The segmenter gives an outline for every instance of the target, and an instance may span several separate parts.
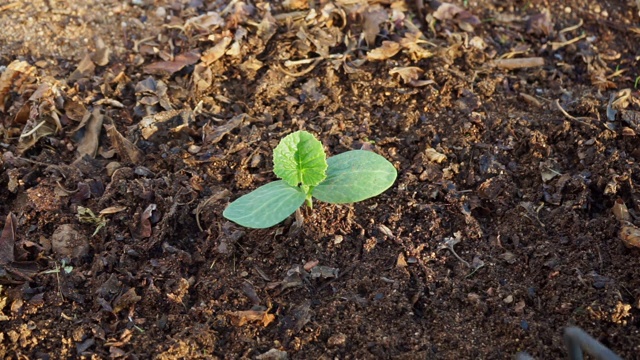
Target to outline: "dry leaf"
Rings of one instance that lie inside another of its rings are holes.
[[[468,11],[461,7],[454,4],[448,3],[440,3],[434,2],[438,5],[432,16],[436,19],[443,21],[448,20],[455,20],[459,27],[463,30],[467,32],[471,32],[474,30],[473,28],[481,23],[479,19],[474,15]]]
[[[389,73],[390,75],[397,74],[402,78],[404,84],[408,84],[417,80],[424,71],[421,68],[409,66],[410,67],[396,67],[390,70]]]
[[[211,68],[201,63],[200,63],[195,66],[192,78],[192,82],[195,89],[195,92],[200,93],[208,89],[212,85],[213,79],[213,74]]]
[[[118,154],[123,161],[128,161],[135,164],[138,164],[142,162],[144,156],[141,150],[137,148],[134,144],[127,139],[118,132],[114,125],[109,124],[105,124],[104,126],[107,132],[107,134],[112,143],[112,145],[118,153]]]
[[[84,127],[84,134],[77,147],[78,159],[82,158],[84,155],[88,155],[93,158],[96,156],[99,143],[99,137],[102,127],[104,117],[101,113],[101,109],[98,105],[94,110],[89,119]]]
[[[9,213],[6,218],[4,227],[2,232],[0,235],[0,265],[5,265],[10,263],[14,261],[15,231],[16,233],[17,219],[13,213]]]
[[[114,300],[113,305],[113,312],[116,313],[129,307],[134,305],[142,299],[141,296],[138,295],[133,287]]]
[[[212,127],[206,125],[203,129],[203,142],[206,144],[214,144],[219,142],[223,137],[234,129],[242,125],[243,121],[247,115],[245,114],[241,114],[236,116],[235,116],[223,125],[216,127],[215,130],[211,131]]]
[[[92,60],[90,55],[86,54],[82,61],[78,65],[76,69],[72,72],[68,79],[69,82],[73,82],[83,78],[88,78],[94,75],[95,69],[95,65]]]
[[[363,30],[364,36],[367,43],[370,47],[374,45],[378,34],[380,31],[380,25],[388,20],[388,15],[387,11],[381,8],[377,7],[377,8],[369,10],[363,14],[364,19]]]
[[[192,27],[201,30],[205,30],[209,31],[217,27],[224,27],[225,23],[224,19],[216,12],[208,12],[208,13],[195,17],[188,19],[187,20],[184,25],[184,28],[190,28]]]
[[[152,232],[152,225],[150,221],[153,211],[155,211],[158,205],[154,204],[150,204],[144,211],[141,215],[140,222],[139,231],[138,235],[142,238],[147,238],[151,236]]]
[[[421,38],[424,36],[420,33],[407,33],[404,38],[400,39],[400,44],[405,51],[405,52],[409,54],[410,58],[415,61],[432,57],[434,54],[430,51],[422,47],[420,44],[425,44],[429,43],[425,40]]]
[[[232,38],[228,36],[222,38],[218,43],[204,52],[201,57],[201,61],[208,66],[219,59],[223,56],[229,44],[232,42]]]
[[[176,56],[172,61],[161,61],[153,63],[144,67],[143,69],[145,73],[166,75],[170,75],[182,69],[186,66],[192,65],[200,60],[200,55],[198,50],[192,50]]]
[[[432,162],[440,163],[446,160],[447,159],[446,155],[442,154],[438,152],[434,149],[433,148],[429,148],[425,150],[425,154],[427,159]]]
[[[631,221],[631,218],[626,205],[622,199],[618,198],[615,202],[613,208],[612,206],[612,211],[618,221]]]
[[[626,247],[632,248],[630,247],[640,248],[640,229],[632,225],[625,225],[621,227],[619,233],[619,237]]]
[[[265,327],[275,320],[275,314],[268,314],[268,309],[251,309],[253,310],[239,311],[228,311],[224,313],[230,317],[232,324],[236,326],[242,326],[250,322],[262,322],[262,325]]]
[[[392,41],[383,41],[382,46],[375,49],[369,51],[366,56],[368,61],[384,60],[388,59],[394,56],[399,52],[401,48],[400,44]]]
[[[21,87],[26,84],[32,83],[35,79],[37,69],[33,66],[24,61],[15,60],[9,64],[5,70],[0,76],[0,113],[5,111],[6,100],[8,99],[9,92],[13,90],[20,94],[25,90]]]
[[[553,29],[553,25],[551,21],[551,17],[549,9],[544,8],[541,13],[535,14],[530,16],[526,23],[526,32],[529,34],[548,36]]]

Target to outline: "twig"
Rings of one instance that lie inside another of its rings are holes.
[[[298,72],[291,72],[285,69],[278,65],[276,65],[276,68],[287,75],[294,77],[298,77],[303,76],[312,71],[322,60],[322,58],[316,58],[310,66],[306,69],[302,71]]]
[[[498,59],[494,61],[489,63],[490,66],[509,70],[515,69],[537,67],[544,65],[544,59],[541,57],[529,57],[527,58],[503,59]]]
[[[560,104],[558,99],[554,100],[554,104],[557,108],[559,110],[563,113],[562,114],[570,120],[589,127],[593,129],[597,129],[597,126],[594,125],[586,122],[582,121],[583,118],[578,118],[574,117],[569,114],[564,110]],[[591,118],[587,118],[585,119],[589,119]]]
[[[570,40],[562,42],[550,42],[552,49],[552,51],[555,51],[561,48],[572,44],[579,41],[584,38],[586,37],[586,33],[576,37]]]

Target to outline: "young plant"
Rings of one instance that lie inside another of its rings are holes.
[[[264,185],[232,202],[223,212],[224,217],[240,225],[251,228],[266,228],[276,225],[287,218],[306,202],[312,208],[312,197],[325,202],[337,204],[358,202],[378,195],[388,189],[394,182],[397,176],[397,172],[393,165],[383,157],[370,151],[360,150],[352,150],[327,159],[321,143],[311,134],[305,131],[297,131],[283,138],[274,151],[274,173],[281,179]]]

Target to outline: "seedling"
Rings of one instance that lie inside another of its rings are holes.
[[[312,198],[329,203],[339,204],[358,202],[378,195],[388,189],[394,182],[397,176],[397,172],[393,165],[383,157],[370,151],[360,150],[352,150],[327,159],[321,143],[311,134],[305,131],[297,131],[283,138],[274,151],[274,173],[281,179],[264,185],[232,202],[223,213],[224,217],[240,225],[251,228],[268,228],[283,221],[305,203],[312,209]]]

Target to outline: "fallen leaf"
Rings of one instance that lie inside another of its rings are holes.
[[[410,66],[406,67],[396,67],[390,70],[389,73],[390,75],[397,74],[402,78],[404,84],[408,84],[412,82],[417,80],[424,71],[421,68]]]
[[[153,63],[144,67],[143,69],[145,73],[153,74],[166,75],[170,75],[182,69],[186,66],[192,65],[196,63],[200,60],[200,54],[198,50],[191,50],[191,51],[180,54],[174,57],[173,61],[161,61]]]
[[[622,199],[618,198],[615,202],[613,208],[612,206],[612,211],[618,221],[631,221],[631,218],[626,205]]]
[[[388,59],[396,55],[400,51],[401,47],[399,43],[391,41],[383,41],[381,46],[369,51],[366,56],[368,61],[384,60]]]
[[[156,204],[150,204],[143,212],[140,217],[139,236],[142,238],[147,238],[151,236],[152,232],[152,225],[150,219],[154,210],[156,210],[157,206]]]
[[[35,81],[35,77],[37,70],[35,67],[24,61],[14,60],[16,61],[11,62],[0,76],[0,112],[5,112],[6,101],[8,100],[10,91],[13,90],[20,94],[25,90],[21,88],[23,85],[31,83]]]
[[[117,130],[114,125],[109,124],[105,124],[104,126],[107,132],[107,134],[118,154],[123,161],[128,161],[132,163],[137,164],[141,163],[144,157],[144,156],[141,150],[137,148],[137,146],[120,134]]]
[[[215,12],[208,12],[202,15],[187,19],[184,25],[185,28],[189,28],[192,27],[201,30],[205,30],[209,31],[213,29],[213,28],[222,27],[225,25],[225,21],[219,13]]]
[[[434,18],[442,21],[449,20],[454,20],[463,31],[472,32],[474,27],[481,23],[477,17],[463,8],[457,5],[445,2],[441,3],[434,1],[433,4],[438,8],[431,14]]]
[[[88,155],[93,158],[96,156],[99,143],[99,138],[102,127],[104,117],[101,113],[101,107],[97,105],[94,109],[89,119],[83,129],[84,129],[82,138],[78,144],[77,148],[78,158],[82,158],[84,155]]]
[[[620,228],[619,234],[619,238],[621,239],[625,246],[630,247],[640,248],[640,229],[632,225],[625,225]]]
[[[228,36],[222,38],[219,42],[212,47],[204,51],[204,52],[200,58],[203,63],[208,66],[219,59],[223,56],[232,39],[232,38]]]
[[[82,61],[78,65],[76,69],[72,72],[68,79],[69,82],[73,82],[83,78],[88,78],[94,75],[95,69],[95,65],[92,60],[90,55],[86,54]]]
[[[141,296],[137,295],[135,288],[132,287],[113,301],[113,313],[117,313],[133,305],[134,305],[142,299]]]
[[[389,16],[386,10],[379,7],[370,9],[363,14],[364,20],[363,27],[363,31],[365,39],[367,43],[370,47],[374,45],[378,34],[380,31],[380,25],[387,21]]]
[[[540,13],[532,15],[529,17],[526,23],[526,32],[529,34],[541,35],[548,36],[553,29],[553,24],[551,21],[551,15],[549,9],[545,8]]]
[[[15,235],[17,223],[16,217],[13,213],[9,213],[6,218],[4,227],[2,232],[0,235],[0,265],[5,265],[10,263],[15,260],[14,254],[15,240]]]
[[[243,311],[228,311],[224,313],[230,317],[232,324],[236,326],[242,326],[250,322],[261,322],[264,328],[265,327],[275,320],[275,314],[268,314],[268,309],[259,306],[255,309]]]
[[[446,160],[447,159],[446,155],[442,154],[438,152],[434,149],[433,148],[429,148],[425,150],[425,154],[427,159],[432,162],[440,163]]]
[[[203,129],[203,142],[207,144],[214,144],[219,142],[223,137],[234,129],[240,126],[247,115],[245,114],[241,114],[235,116],[226,123],[222,125],[217,127],[211,132],[212,127],[207,127]]]

